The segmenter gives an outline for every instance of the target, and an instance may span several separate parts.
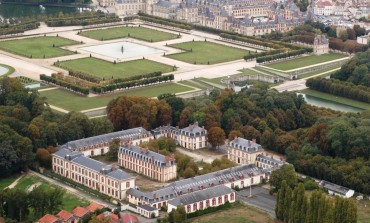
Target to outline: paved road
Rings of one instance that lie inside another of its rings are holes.
[[[276,197],[270,195],[268,190],[262,187],[257,186],[252,188],[251,192],[252,196],[253,197],[248,197],[250,196],[250,192],[249,188],[237,192],[237,199],[246,204],[257,208],[268,213],[268,214],[274,218],[275,218]]]

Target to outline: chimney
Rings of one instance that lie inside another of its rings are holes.
[[[238,140],[238,136],[235,136],[234,138],[234,142],[237,142]]]
[[[130,142],[128,145],[128,149],[132,150],[130,149],[132,149],[132,144]]]
[[[154,163],[154,156],[152,156],[152,163]]]
[[[143,150],[140,146],[140,152],[141,154]]]
[[[189,124],[189,130],[192,131],[193,129],[193,125]]]
[[[251,141],[247,140],[248,145],[250,148],[251,144]]]
[[[165,157],[166,162],[166,166],[169,166],[170,158],[168,155]]]
[[[145,153],[148,154],[149,150],[147,146],[145,149]]]
[[[179,129],[179,126],[176,126],[176,129]]]
[[[112,164],[112,171],[115,171],[116,169],[116,164]]]
[[[199,124],[197,120],[194,124],[194,126],[199,126],[197,125]]]
[[[255,138],[251,140],[254,141],[252,142],[256,143],[256,139]]]

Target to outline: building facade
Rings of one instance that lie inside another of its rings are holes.
[[[131,188],[135,188],[135,177],[119,169],[114,165],[108,165],[84,156],[81,152],[72,152],[66,149],[62,149],[52,154],[52,169],[55,173],[95,190],[119,200],[122,200],[126,198],[126,191]]]
[[[238,164],[254,164],[257,156],[263,153],[264,150],[263,150],[262,146],[256,143],[255,140],[249,140],[239,137],[235,137],[234,140],[229,141],[227,145],[227,147],[228,159]]]
[[[314,39],[313,48],[313,53],[316,55],[320,55],[329,53],[329,42],[325,35],[316,35]]]
[[[118,161],[119,165],[125,168],[136,172],[158,181],[163,182],[171,180],[177,178],[177,165],[174,158],[174,153],[171,158],[152,151],[147,148],[143,148],[129,144],[119,149],[118,154]]]
[[[207,138],[207,130],[203,127],[205,126],[201,127],[198,126],[198,122],[194,122],[196,123],[190,125],[187,127],[180,130],[177,137],[178,144],[183,147],[190,150],[195,150],[203,148],[207,146],[208,145]]]

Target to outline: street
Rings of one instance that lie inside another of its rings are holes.
[[[252,187],[251,193],[253,197],[249,197],[250,193],[250,192],[249,188],[239,191],[236,192],[237,196],[237,199],[241,201],[243,203],[254,207],[264,211],[274,218],[275,218],[275,214],[276,198],[275,196],[270,195],[268,189],[258,186],[254,186],[256,187]]]

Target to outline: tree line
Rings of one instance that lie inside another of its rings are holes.
[[[277,201],[275,211],[277,219],[287,223],[334,223],[338,222],[347,223],[353,223],[357,222],[357,209],[353,200],[342,198],[337,196],[334,198],[329,198],[323,193],[319,191],[313,191],[309,199],[305,192],[303,184],[301,183],[293,189],[283,180],[277,195]]]

